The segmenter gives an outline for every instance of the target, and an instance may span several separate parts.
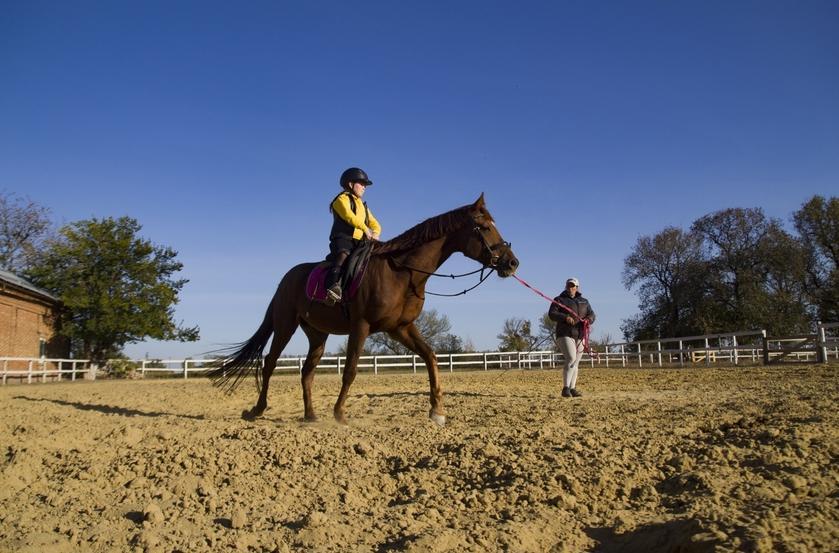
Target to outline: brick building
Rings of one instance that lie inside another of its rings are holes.
[[[69,346],[66,340],[56,336],[54,325],[57,311],[60,307],[59,299],[48,292],[35,286],[24,279],[6,271],[0,270],[0,357],[33,357],[66,358],[69,354]]]

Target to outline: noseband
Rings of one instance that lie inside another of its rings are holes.
[[[503,240],[493,245],[489,244],[483,234],[483,229],[478,225],[476,225],[473,230],[477,233],[480,238],[483,245],[490,255],[490,262],[484,265],[491,268],[496,269],[501,255],[496,254],[495,251],[504,247],[511,249],[511,243]]]

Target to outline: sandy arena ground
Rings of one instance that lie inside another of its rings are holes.
[[[359,375],[348,399],[349,426],[337,426],[330,414],[341,383],[335,374],[316,376],[314,392],[320,423],[303,423],[300,384],[295,376],[275,376],[265,418],[249,423],[238,416],[257,399],[251,383],[226,397],[203,379],[12,385],[0,388],[0,551],[32,552],[121,551],[154,552],[237,551],[679,551],[838,551],[839,547],[839,368],[810,365],[764,368],[653,370],[582,369],[579,384],[585,398],[560,398],[561,371],[547,370],[442,374],[449,424],[442,430],[429,421],[426,375]]]

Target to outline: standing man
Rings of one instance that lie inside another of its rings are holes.
[[[579,280],[573,277],[566,280],[565,290],[554,299],[549,311],[549,318],[557,323],[556,328],[556,334],[558,345],[564,357],[564,386],[561,393],[562,397],[579,397],[583,394],[576,389],[579,362],[583,352],[583,341],[586,335],[587,326],[595,322],[595,314],[588,301],[579,293]]]

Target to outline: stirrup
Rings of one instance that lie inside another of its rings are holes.
[[[340,302],[342,298],[342,295],[340,287],[334,286],[326,290],[326,298],[328,303],[333,304]]]

